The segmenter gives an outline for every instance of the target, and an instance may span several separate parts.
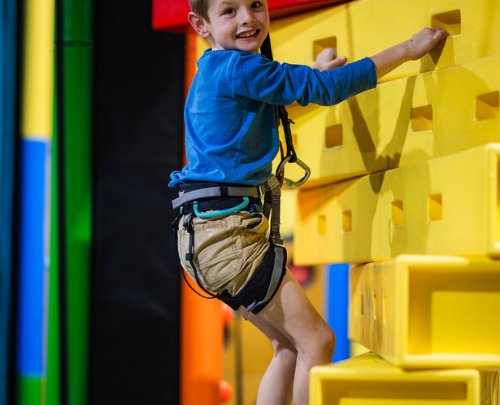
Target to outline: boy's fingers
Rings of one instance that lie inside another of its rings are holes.
[[[446,35],[446,36],[448,35],[447,31],[441,28],[437,27],[431,27],[431,30],[435,32],[436,33],[442,33]]]
[[[337,56],[337,51],[333,48],[326,48],[322,50],[318,56],[320,55],[324,56],[329,59],[335,59]]]
[[[448,32],[444,31],[446,30],[439,29],[434,35],[434,40],[440,40],[445,38],[449,36]]]
[[[340,56],[342,57],[337,58],[330,62],[329,67],[330,69],[328,70],[334,69],[338,67],[342,66],[346,64],[347,60],[345,56]]]

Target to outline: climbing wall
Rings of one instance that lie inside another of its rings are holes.
[[[292,63],[310,64],[323,47],[334,47],[351,62],[376,53],[406,39],[426,26],[440,26],[451,35],[433,51],[420,60],[406,63],[382,79],[377,88],[332,107],[291,105],[289,112],[296,124],[292,129],[298,155],[313,168],[311,179],[297,194],[294,256],[298,264],[350,263],[349,337],[371,351],[339,364],[314,368],[311,373],[311,404],[440,404],[498,404],[500,357],[500,233],[499,168],[500,144],[499,97],[500,39],[496,33],[500,26],[500,3],[484,0],[437,0],[431,1],[393,0],[363,0],[280,20],[273,33],[276,58]]]

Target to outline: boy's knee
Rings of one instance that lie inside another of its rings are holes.
[[[314,349],[319,356],[324,356],[329,362],[333,356],[335,348],[336,342],[336,338],[334,333],[332,329],[326,324],[325,325],[320,332],[319,330],[318,333],[315,333],[315,347]]]
[[[324,347],[325,351],[331,351],[333,355],[334,348],[335,350],[336,338],[335,334],[333,331],[328,325],[325,325],[325,327],[321,334],[320,339],[321,340],[320,344]]]
[[[328,356],[331,352],[332,357],[335,347],[336,339],[333,331],[328,324],[324,323],[313,328],[315,330],[308,334],[306,339],[299,344],[297,348],[301,353],[307,356],[318,357]]]
[[[326,349],[333,359],[334,350],[335,352],[336,342],[336,338],[335,334],[331,328],[329,328],[329,332],[325,343],[326,345]]]

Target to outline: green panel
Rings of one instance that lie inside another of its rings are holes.
[[[63,46],[58,50],[63,54],[64,141],[65,205],[67,305],[67,313],[68,381],[69,405],[87,405],[88,348],[89,326],[89,290],[91,227],[91,97],[92,79],[91,74],[92,2],[87,0],[63,0]],[[57,182],[57,146],[58,130],[54,127],[52,177],[51,240],[51,255],[49,297],[49,320],[46,404],[58,405],[62,402],[60,396],[60,362],[58,276],[59,270],[58,257],[58,216],[57,195],[59,186]]]
[[[89,287],[90,269],[92,190],[91,185],[91,55],[91,49],[83,47],[65,47],[63,51],[64,61],[64,78],[65,186],[67,267],[68,361],[69,405],[85,405],[87,401],[87,389],[89,330]]]
[[[59,188],[57,180],[58,178],[58,146],[57,117],[57,110],[54,98],[53,132],[52,149],[51,176],[50,241],[49,289],[48,330],[47,369],[47,379],[46,404],[55,405],[60,405],[60,360],[59,351],[60,347],[59,340],[59,305],[58,292],[59,260],[58,237],[58,208],[57,197]]]
[[[63,28],[63,39],[65,43],[73,42],[75,46],[79,46],[79,42],[87,43],[91,42],[92,34],[92,2],[87,0],[63,0],[63,11],[64,15]]]
[[[37,378],[19,377],[17,380],[17,405],[43,405],[45,402],[42,396],[43,396],[45,389],[45,379],[41,378]]]

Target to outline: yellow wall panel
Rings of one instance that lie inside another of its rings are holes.
[[[403,254],[457,255],[500,258],[500,239],[498,189],[498,181],[500,144],[489,144],[452,155],[434,159],[420,164],[377,173],[319,188],[299,191],[297,209],[295,261],[301,264],[364,262],[384,260]]]
[[[383,405],[391,404],[406,405],[480,405],[489,403],[481,401],[481,376],[479,371],[471,369],[459,370],[443,370],[406,372],[392,365],[373,353],[367,353],[338,364],[316,367],[312,369],[310,377],[310,405],[317,405]],[[482,398],[491,398],[491,393],[485,392]],[[485,384],[485,390],[491,387]]]
[[[23,137],[47,139],[51,138],[52,129],[53,92],[54,28],[54,0],[27,0],[24,6],[25,20],[23,76],[22,113],[21,132]]]
[[[304,187],[311,187],[369,173],[415,164],[433,158],[451,154],[491,142],[500,142],[499,96],[500,88],[500,55],[475,61],[456,67],[432,72],[379,85],[377,88],[332,107],[309,106],[305,108],[295,105],[288,109],[296,124],[291,126],[297,142],[297,152],[301,159],[311,167],[311,177]]]
[[[405,369],[430,368],[500,368],[500,311],[500,262],[491,260],[478,260],[449,256],[411,256],[403,255],[391,260],[352,267],[350,273],[351,289],[349,337],[365,346],[393,364]]]
[[[349,61],[354,61],[377,53],[409,38],[424,27],[437,26],[445,28],[451,35],[443,46],[418,61],[406,63],[384,78],[386,80],[413,75],[423,72],[458,65],[466,62],[500,53],[500,40],[496,34],[500,28],[500,5],[497,1],[483,0],[364,0],[272,21],[271,30],[275,59],[282,62],[312,65],[316,51],[326,46],[337,48],[339,55],[346,55]]]

